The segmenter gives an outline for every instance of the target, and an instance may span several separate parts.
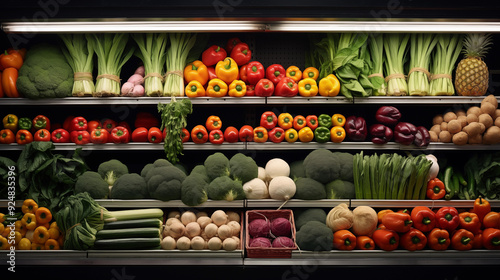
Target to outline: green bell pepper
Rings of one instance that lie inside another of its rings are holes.
[[[320,127],[324,127],[328,129],[332,126],[332,119],[330,115],[326,114],[320,114],[318,117],[319,128]]]
[[[331,135],[330,131],[331,130],[326,127],[320,126],[314,130],[314,135],[316,142],[320,143],[324,143],[329,141],[330,139],[330,135]]]
[[[18,124],[19,129],[30,130],[31,130],[32,126],[32,122],[30,118],[26,117],[23,117],[19,119]]]

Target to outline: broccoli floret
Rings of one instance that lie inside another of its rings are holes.
[[[353,156],[348,153],[337,152],[333,153],[326,149],[316,149],[308,154],[304,160],[304,168],[307,177],[314,179],[324,184],[326,184],[337,179],[342,179],[348,181],[353,181]]]
[[[305,177],[301,177],[303,178],[298,178],[295,182],[296,186],[296,190],[294,198],[298,199],[309,200],[317,200],[326,198],[326,193],[324,184],[321,183],[313,179]]]
[[[148,192],[146,183],[143,177],[136,173],[131,173],[129,174],[125,174],[119,177],[115,182],[111,190],[110,194],[110,198],[117,199],[143,199],[148,197]]]
[[[326,214],[325,210],[324,210],[320,208],[308,208],[310,209],[302,210],[294,210],[295,222],[296,229],[299,230],[305,224],[310,221],[318,221],[324,223],[322,224],[326,224],[326,218],[327,214]]]
[[[32,99],[48,98],[67,97],[72,95],[72,91],[74,79],[73,80],[74,73],[71,67],[68,63],[60,48],[53,44],[41,43],[29,49],[22,66],[19,71],[19,75],[16,83],[19,93],[24,97]]]
[[[210,182],[210,180],[207,174],[207,171],[204,165],[200,164],[198,165],[197,165],[192,169],[190,174],[194,174],[194,173],[202,175],[204,180],[208,183]]]
[[[305,177],[306,177],[304,165],[303,164],[304,160],[297,160],[288,165],[290,166],[290,173],[289,177],[293,179],[295,182],[298,178]]]
[[[331,199],[355,199],[355,187],[353,183],[348,181],[341,180],[340,178],[329,183],[325,185],[326,191],[326,198]]]
[[[301,227],[299,231],[297,231],[296,236],[296,241],[297,245],[301,250],[314,251],[329,251],[333,249],[333,231],[323,223],[318,221],[309,221]]]
[[[165,201],[180,199],[181,197],[181,185],[186,176],[184,172],[175,166],[171,165],[172,166],[162,166],[151,168],[147,173],[145,178],[148,190],[149,196],[154,199]]]
[[[80,193],[87,192],[92,198],[97,199],[103,199],[108,198],[109,192],[110,192],[110,188],[107,182],[103,180],[100,174],[94,171],[86,171],[78,177],[75,186],[75,194]]]
[[[207,186],[208,188],[208,183],[203,175],[199,173],[193,173],[193,171],[190,175],[185,178],[181,185],[181,200],[185,205],[192,206],[197,206],[205,202],[208,198],[206,190]]]
[[[101,176],[108,184],[109,186],[113,186],[113,185],[118,178],[123,175],[129,173],[128,168],[127,166],[120,161],[116,159],[111,159],[111,160],[104,162],[103,162],[98,166],[98,170],[97,171]]]
[[[145,165],[141,171],[140,175],[145,178],[150,169],[154,168],[155,167],[166,166],[170,166],[174,165],[167,160],[165,159],[158,159],[153,162],[154,163],[149,163]]]
[[[232,156],[229,162],[230,168],[230,173],[232,178],[239,181],[243,184],[253,179],[258,177],[258,166],[256,162],[252,158],[241,153],[237,153],[233,156]]]
[[[225,200],[229,201],[245,199],[246,197],[241,183],[232,179],[228,176],[220,176],[211,181],[207,188],[207,193],[209,198],[213,200]]]
[[[153,163],[149,163],[145,165],[142,169],[140,175],[144,178],[145,178],[148,172],[153,168],[154,168],[154,164]]]
[[[210,155],[205,159],[204,163],[207,173],[208,176],[211,181],[218,177],[225,176],[229,176],[230,174],[230,169],[229,160],[224,154],[220,152],[213,153],[215,154]]]

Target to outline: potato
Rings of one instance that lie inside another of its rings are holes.
[[[491,94],[487,96],[481,101],[481,106],[484,103],[490,103],[496,108],[494,109],[498,108],[498,101],[496,97],[493,95]]]
[[[482,128],[480,124],[477,122],[472,122],[462,129],[468,134],[469,137],[473,137],[479,134],[480,136]]]
[[[477,118],[479,118],[479,122],[485,125],[486,130],[487,129],[493,125],[493,120],[491,116],[489,114],[483,113]]]
[[[469,136],[468,141],[469,144],[482,144],[482,138],[483,138],[481,134],[477,134],[477,135],[470,137],[472,136]]]
[[[443,121],[440,126],[442,132],[443,131],[448,131],[448,123],[444,121]]]
[[[452,136],[450,132],[448,131],[441,131],[438,136],[439,137],[439,141],[445,143],[451,143],[452,139]]]
[[[438,134],[434,131],[429,131],[430,137],[430,141],[433,142],[439,142]]]
[[[495,112],[494,116],[491,116],[495,119],[497,118],[500,117],[500,109],[496,109]]]
[[[463,109],[459,109],[455,111],[455,113],[457,116],[458,117],[462,116],[466,116],[466,113]]]
[[[484,124],[479,122],[478,122],[481,127],[481,132],[479,133],[483,134],[485,132],[486,128]]]
[[[448,131],[452,134],[454,134],[460,132],[462,130],[462,126],[459,120],[455,119],[456,120],[451,120],[448,124]]]
[[[500,127],[494,126],[490,126],[485,132],[483,136],[483,144],[496,144],[500,143]]]
[[[494,125],[500,127],[500,118],[497,117],[494,122]]]
[[[476,116],[480,116],[478,115],[482,114],[481,108],[477,106],[474,106],[470,107],[467,111],[467,115],[471,114],[475,114]]]
[[[466,126],[468,124],[467,119],[468,118],[464,115],[461,115],[457,117],[457,121],[459,121],[461,125],[462,128]]]
[[[497,108],[492,103],[486,102],[481,104],[481,110],[482,112],[487,114],[491,116],[493,116],[494,115]]]
[[[433,125],[440,124],[443,122],[443,115],[439,114],[440,115],[436,115],[433,119]]]
[[[433,131],[437,136],[441,130],[441,126],[440,124],[437,124],[433,125],[429,131]]]
[[[447,112],[443,117],[444,122],[449,122],[449,121],[457,119],[457,115],[453,112]]]
[[[479,115],[473,114],[469,114],[468,116],[467,114],[466,120],[467,118],[467,123],[469,124],[473,122],[477,122],[479,121],[478,116]]]
[[[461,132],[454,134],[452,138],[452,142],[456,145],[463,145],[467,144],[468,140],[468,136],[466,132],[462,131]]]

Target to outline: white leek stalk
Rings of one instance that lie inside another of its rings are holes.
[[[93,59],[94,53],[93,44],[86,40],[85,35],[77,33],[78,34],[61,34],[60,37],[67,48],[62,48],[63,53],[65,56],[74,73],[74,81],[71,95],[80,97],[83,96],[92,96],[95,90],[95,87],[92,75],[93,65]]]

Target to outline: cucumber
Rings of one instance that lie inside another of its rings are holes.
[[[145,249],[143,250],[150,249],[157,249],[160,245],[161,241],[159,237],[154,238],[127,238],[107,239],[95,240],[94,245],[95,249],[100,250],[130,250]]]
[[[148,227],[161,228],[162,224],[162,220],[155,218],[149,218],[147,219],[140,219],[132,220],[118,221],[107,223],[104,224],[103,229],[117,229],[136,228],[141,228]]]
[[[140,237],[145,238],[160,237],[160,228],[154,228],[148,227],[146,228],[139,228],[117,229],[105,229],[98,231],[96,235],[96,239],[108,239],[129,238],[135,238]]]

